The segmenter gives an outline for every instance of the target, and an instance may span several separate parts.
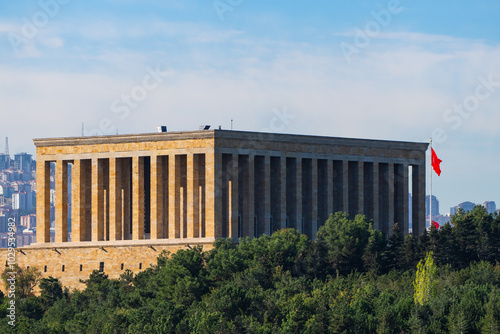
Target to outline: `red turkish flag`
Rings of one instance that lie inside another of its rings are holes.
[[[433,148],[431,148],[431,155],[432,153],[431,161],[432,167],[439,177],[441,173],[440,164],[442,161],[437,156]]]
[[[439,223],[435,222],[437,221],[432,221],[433,226],[437,229],[439,229],[440,226]]]

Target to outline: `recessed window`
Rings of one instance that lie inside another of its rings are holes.
[[[62,272],[66,271],[65,270],[65,265],[62,265]]]
[[[121,266],[121,270],[125,269],[124,268],[124,264],[122,262]]]
[[[139,266],[139,270],[143,269],[142,268],[142,263],[140,263]]]
[[[104,262],[100,262],[99,268],[99,272],[103,272],[104,270]]]
[[[44,272],[47,272],[47,266],[45,264],[44,268]]]
[[[80,273],[83,269],[83,266],[84,265],[80,264]]]

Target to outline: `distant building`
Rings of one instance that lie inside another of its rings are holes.
[[[10,168],[10,156],[2,153],[0,153],[0,170],[4,170]]]
[[[50,205],[53,206],[55,205],[56,198],[56,194],[55,189],[50,189],[49,193],[50,195]]]
[[[454,207],[451,207],[450,210],[450,215],[453,215],[457,213],[458,209],[459,208],[460,208],[465,212],[474,210],[473,209],[475,205],[476,207],[476,204],[468,201],[461,203]]]
[[[4,170],[0,172],[0,181],[6,182],[10,182],[14,181],[12,170]]]
[[[6,198],[12,198],[12,196],[15,191],[14,187],[13,187],[9,185],[3,185],[1,186],[0,187],[0,195],[2,195]]]
[[[438,216],[439,214],[439,202],[436,196],[432,195],[432,216]],[[428,194],[426,197],[426,216],[429,216],[430,208],[430,202],[429,204],[430,197]]]
[[[27,193],[32,191],[31,184],[29,183],[25,183],[17,181],[12,184],[13,188],[14,186],[15,191],[23,191],[27,192]]]
[[[4,214],[0,214],[0,233],[7,233],[8,229],[8,216]]]
[[[21,232],[23,233],[18,233],[16,237],[17,241],[17,247],[24,247],[36,242],[36,234],[31,230],[25,230]]]
[[[433,217],[433,220],[437,222],[440,226],[442,226],[447,223],[450,222],[451,217],[447,215],[439,215],[435,217]]]
[[[19,153],[14,155],[14,168],[18,170],[26,171],[31,173],[33,160],[32,161],[32,156],[33,155],[22,152],[24,153]]]
[[[496,203],[493,201],[485,201],[484,200],[483,205],[486,209],[488,213],[494,213],[496,210]]]
[[[459,207],[457,206],[453,206],[455,207],[450,207],[450,216],[455,215],[457,212]]]
[[[12,195],[12,208],[15,210],[23,210],[32,211],[33,209],[33,204],[32,200],[33,196],[32,196],[31,192],[28,193],[24,191],[20,191],[15,193]]]
[[[477,204],[467,201],[462,203],[461,202],[458,206],[463,209],[462,210],[466,212],[468,211],[472,211],[475,205]]]
[[[21,216],[20,225],[26,227],[24,228],[29,229],[31,230],[35,228],[36,228],[36,216],[35,214],[31,214],[29,215]]]
[[[28,181],[32,179],[32,173],[30,172],[25,171],[21,170],[15,170],[12,176],[12,180],[15,181],[19,181],[24,182]]]

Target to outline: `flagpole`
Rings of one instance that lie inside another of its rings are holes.
[[[430,173],[430,187],[429,206],[429,228],[431,228],[432,224],[432,136],[430,140],[431,153],[431,157],[430,162],[431,162]]]

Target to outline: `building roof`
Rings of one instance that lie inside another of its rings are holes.
[[[116,135],[76,137],[44,138],[33,139],[34,143],[36,147],[62,146],[83,145],[110,144],[138,142],[164,141],[198,139],[231,139],[238,140],[292,143],[333,145],[354,146],[362,146],[376,148],[426,150],[429,144],[425,142],[415,142],[384,140],[320,136],[312,135],[283,134],[279,133],[252,132],[244,131],[222,130],[213,130],[183,131],[175,132]]]

